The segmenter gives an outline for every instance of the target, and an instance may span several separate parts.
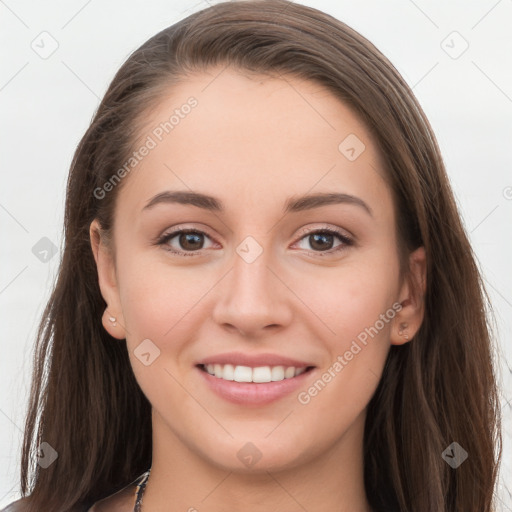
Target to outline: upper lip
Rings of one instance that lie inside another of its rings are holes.
[[[275,354],[265,353],[252,355],[238,352],[227,353],[219,354],[203,359],[197,363],[198,365],[219,364],[223,365],[228,364],[235,366],[261,367],[264,366],[280,366],[300,368],[315,366],[310,363],[288,357]]]

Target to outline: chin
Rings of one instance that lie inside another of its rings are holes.
[[[210,453],[204,453],[204,443],[200,448],[200,452],[203,452],[203,457],[209,459],[212,464],[228,471],[240,474],[255,474],[280,471],[291,469],[304,462],[307,458],[306,454],[308,450],[300,451],[296,448],[300,445],[299,441],[290,436],[283,435],[279,439],[265,433],[265,436],[255,437],[246,436],[242,439],[238,438],[233,439],[228,436],[221,444],[218,439],[212,439]],[[285,437],[289,442],[284,442]]]

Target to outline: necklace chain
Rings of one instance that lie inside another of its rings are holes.
[[[150,474],[151,468],[142,475],[142,479],[137,486],[136,493],[136,500],[134,508],[134,512],[141,512],[142,508],[142,501],[147,482]]]
[[[143,474],[140,482],[137,486],[136,493],[136,500],[133,512],[142,512],[142,501],[144,493],[151,470],[151,468]]]

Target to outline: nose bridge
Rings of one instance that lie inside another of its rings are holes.
[[[258,255],[254,255],[254,248],[241,245],[237,249],[237,253],[233,260],[232,282],[231,284],[233,293],[241,300],[244,298],[250,299],[257,295],[261,299],[267,299],[271,297],[270,290],[270,280],[274,277],[268,268],[270,264],[269,257],[270,250],[267,250]]]
[[[232,260],[232,268],[225,280],[219,299],[215,307],[215,320],[221,324],[231,324],[246,333],[260,329],[270,325],[283,325],[289,321],[291,314],[285,291],[282,285],[270,269],[273,267],[270,247],[264,247],[252,237],[247,237],[238,246]]]

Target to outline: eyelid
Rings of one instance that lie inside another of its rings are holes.
[[[153,239],[153,243],[157,243],[164,238],[169,236],[178,234],[184,231],[191,231],[201,233],[206,235],[213,240],[216,238],[210,234],[208,228],[200,224],[189,225],[185,223],[183,224],[179,224],[165,230],[164,232]]]
[[[298,235],[299,239],[306,235],[322,231],[329,231],[337,234],[349,240],[354,241],[354,236],[345,229],[327,224],[323,224],[319,226],[301,228]]]

